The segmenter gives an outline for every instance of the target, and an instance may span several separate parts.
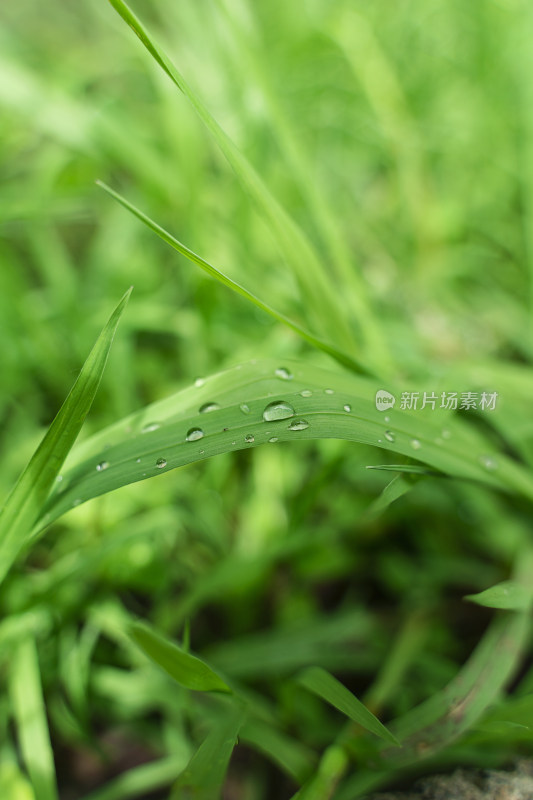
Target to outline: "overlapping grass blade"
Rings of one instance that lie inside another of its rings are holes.
[[[239,704],[235,704],[226,710],[225,714],[213,728],[195,754],[173,788],[170,800],[214,800],[220,796],[226,772],[232,752],[237,742],[237,737],[245,718],[245,708]]]
[[[269,315],[289,328],[312,346],[328,354],[340,364],[357,373],[366,374],[373,374],[369,368],[342,350],[308,331],[264,302],[245,288],[227,276],[174,237],[121,195],[101,181],[96,183],[139,219],[168,244],[195,264],[212,277],[244,298]]]
[[[20,747],[24,761],[30,776],[36,799],[41,800],[58,800],[53,753],[51,745],[40,677],[39,665],[36,646],[33,638],[28,638],[15,647],[10,666],[10,689]]]
[[[311,243],[271,194],[256,171],[218,124],[176,67],[162,51],[139,20],[123,0],[108,0],[135,33],[156,61],[178,88],[188,99],[207,128],[211,133],[241,182],[248,191],[262,214],[269,223],[282,253],[299,281],[306,303],[313,311],[313,322],[322,328],[322,332],[336,345],[354,347],[353,334],[344,313],[342,304],[335,295],[327,271],[320,261]]]
[[[533,497],[533,476],[517,463],[494,449],[484,436],[466,424],[437,409],[430,416],[394,408],[389,415],[387,424],[375,406],[374,397],[380,386],[374,382],[346,373],[338,374],[299,362],[287,361],[281,372],[271,360],[238,366],[213,376],[122,420],[81,445],[75,452],[44,510],[40,526],[58,517],[74,506],[117,488],[214,455],[281,441],[295,442],[301,439],[338,438],[373,446],[412,458],[448,476],[479,481],[494,487]],[[266,407],[278,400],[288,403],[292,411],[285,418],[270,421],[264,417]],[[446,439],[441,436],[443,423],[446,427]]]
[[[319,667],[308,667],[297,678],[298,682],[307,689],[321,698],[367,730],[384,740],[395,745],[399,745],[396,738],[375,716],[372,712],[341,683],[327,671]]]
[[[145,624],[135,624],[129,628],[129,635],[145,654],[182,686],[195,691],[210,691],[232,693],[231,689],[205,662],[180,648],[175,644],[159,634],[153,631]]]
[[[111,780],[103,787],[83,797],[83,800],[122,800],[147,796],[172,784],[183,770],[187,763],[180,756],[172,756],[132,768],[116,778]]]
[[[29,534],[41,511],[47,497],[62,466],[77,437],[96,394],[119,321],[131,293],[131,288],[121,300],[98,338],[73,387],[38,448],[8,498],[0,516],[0,583],[28,538]]]

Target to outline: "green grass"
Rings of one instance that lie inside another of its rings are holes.
[[[531,171],[530,48],[533,18],[521,0],[487,0],[481,3],[315,1],[302,7],[273,0],[180,4],[91,0],[72,6],[52,1],[44,16],[32,0],[3,7],[0,18],[0,93],[3,190],[0,199],[1,438],[0,591],[0,794],[8,800],[97,800],[202,798],[348,800],[440,768],[507,765],[518,755],[531,755],[531,504],[533,499]],[[398,400],[403,392],[498,392],[495,411],[405,410]],[[398,396],[393,410],[377,411],[374,397],[383,388]]]

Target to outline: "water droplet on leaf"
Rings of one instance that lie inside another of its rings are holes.
[[[141,433],[143,434],[155,431],[155,430],[159,429],[160,425],[160,423],[154,422],[153,423],[149,423],[146,425],[141,429]]]
[[[248,414],[250,413],[250,409],[248,405],[244,403],[243,402],[240,406],[240,409],[243,413]]]
[[[163,458],[159,458],[156,462],[156,466],[158,469],[162,469],[167,466],[167,461]]]
[[[343,406],[345,412],[350,413],[352,409],[351,405],[349,404],[345,404],[344,407]]]
[[[199,388],[203,386],[205,383],[205,379],[203,378],[197,378],[194,383],[195,387]]]
[[[212,411],[217,410],[220,408],[219,404],[215,402],[207,402],[200,407],[199,412],[200,413],[207,413]]]
[[[275,375],[279,378],[285,380],[291,380],[293,377],[292,373],[286,368],[284,367],[280,367],[275,370]]]
[[[416,439],[412,439],[410,442],[411,447],[415,450],[419,450],[421,447],[421,445],[420,441]]]
[[[109,467],[109,463],[105,461],[101,461],[103,462],[98,463],[96,467],[96,470],[100,472],[105,470]]]
[[[292,406],[288,403],[286,401],[278,400],[267,405],[263,412],[263,419],[266,421],[275,421],[287,419],[294,416],[295,412]]]
[[[293,431],[297,431],[304,430],[309,427],[309,423],[305,420],[304,419],[300,419],[291,423],[288,427],[289,430]]]
[[[202,429],[198,428],[190,428],[186,435],[186,441],[196,441],[204,437],[204,433]]]
[[[247,434],[245,437],[245,442],[248,443],[253,443],[255,440],[255,438],[253,434]]]
[[[278,437],[271,437],[269,440],[270,443],[274,443],[278,441]]]
[[[327,394],[330,395],[334,394],[334,390],[330,388],[327,388],[323,391]]]
[[[302,397],[308,397],[312,396],[312,392],[313,391],[305,389],[307,390],[302,390],[300,394],[301,394]]]
[[[395,435],[392,431],[388,430],[386,431],[385,431],[384,435],[387,441],[392,442],[396,441],[395,440]]]
[[[481,464],[488,470],[495,470],[498,468],[498,464],[496,460],[492,457],[488,455],[481,455],[480,460]]]

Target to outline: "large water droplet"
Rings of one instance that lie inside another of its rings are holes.
[[[159,458],[156,462],[156,466],[158,469],[162,469],[167,466],[167,461],[163,458]]]
[[[245,442],[248,443],[253,443],[255,440],[255,438],[253,434],[249,434],[245,435]]]
[[[250,409],[249,407],[246,403],[242,403],[241,405],[240,403],[240,409],[243,413],[248,414],[250,413]]]
[[[107,461],[103,461],[99,463],[98,463],[96,467],[96,470],[100,472],[105,470],[109,467],[109,463]]]
[[[343,407],[345,412],[350,413],[352,409],[351,405],[349,404],[345,404]]]
[[[323,391],[327,394],[330,395],[334,394],[334,390],[330,388],[327,388]]]
[[[263,419],[266,421],[275,421],[287,419],[294,416],[295,412],[292,406],[284,400],[278,400],[267,405],[263,412]]]
[[[421,447],[421,445],[420,441],[416,439],[412,439],[410,442],[411,447],[415,450],[419,450]]]
[[[286,368],[284,367],[280,367],[275,370],[275,375],[279,378],[285,380],[291,380],[293,377],[292,373]]]
[[[492,471],[498,469],[498,464],[496,460],[492,456],[486,455],[481,455],[480,460],[481,464],[488,470]]]
[[[391,443],[395,441],[395,435],[392,431],[388,430],[386,431],[385,431],[384,435],[387,441],[391,442]]]
[[[204,433],[202,429],[198,428],[190,428],[186,435],[186,441],[196,441],[204,437]]]
[[[293,431],[297,431],[304,430],[309,427],[309,423],[305,420],[304,419],[300,419],[291,423],[288,427],[289,430]]]
[[[207,413],[212,411],[217,410],[220,408],[219,404],[215,402],[208,402],[204,404],[199,408],[199,413]]]
[[[143,434],[147,433],[152,432],[160,428],[160,423],[154,422],[153,423],[149,423],[144,426],[141,430],[142,435]]]
[[[307,389],[306,390],[302,390],[300,394],[301,394],[302,397],[308,397],[312,396],[312,391]]]

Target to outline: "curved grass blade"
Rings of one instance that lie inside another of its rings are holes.
[[[112,314],[97,340],[68,396],[26,468],[8,498],[0,516],[0,582],[2,581],[21,549],[25,544],[59,472],[80,431],[97,391],[120,318],[125,310],[132,289],[130,288]]]
[[[195,691],[211,691],[231,693],[231,688],[204,662],[200,659],[183,650],[167,639],[151,630],[146,624],[136,624],[131,626],[128,632],[130,637],[143,651],[148,657],[172,677],[178,684]]]
[[[269,223],[275,238],[287,262],[299,281],[306,303],[313,309],[315,322],[336,345],[348,343],[354,347],[352,330],[345,316],[342,304],[336,296],[326,269],[321,263],[314,248],[301,230],[271,194],[257,172],[215,120],[180,72],[154,41],[146,29],[123,0],[108,0],[134,32],[155,60],[177,87],[188,99],[200,118],[212,135],[240,181],[250,194],[259,209]]]
[[[282,370],[270,360],[239,366],[213,376],[139,412],[106,429],[76,448],[38,523],[42,527],[77,505],[119,487],[161,474],[171,469],[216,455],[280,441],[295,442],[302,439],[337,438],[372,446],[414,458],[435,470],[452,477],[479,481],[489,486],[533,497],[533,475],[503,454],[494,453],[484,436],[459,420],[449,421],[449,415],[436,411],[427,416],[399,409],[392,410],[386,427],[374,401],[377,386],[374,382],[346,373],[337,374],[295,361],[287,361]],[[271,404],[281,400],[289,407],[277,417],[271,414]],[[440,438],[443,421],[447,427],[447,439]]]
[[[15,646],[10,666],[10,688],[20,747],[32,784],[36,797],[40,800],[58,800],[53,753],[50,740],[42,690],[36,645],[31,637]]]
[[[311,667],[304,670],[297,678],[298,683],[340,711],[367,730],[384,740],[395,745],[399,746],[398,740],[375,716],[364,704],[360,701],[341,683],[327,671],[319,667]]]
[[[195,754],[173,788],[170,800],[214,800],[220,797],[223,784],[230,758],[237,741],[237,737],[245,718],[245,708],[238,702],[227,710],[225,715],[213,728]]]
[[[186,758],[181,755],[161,759],[132,768],[115,778],[107,782],[105,786],[83,797],[83,800],[123,800],[130,798],[152,796],[158,790],[164,789],[175,781],[186,765]]]
[[[154,232],[164,241],[195,264],[212,277],[244,298],[269,315],[289,328],[312,346],[326,353],[340,364],[357,373],[371,375],[372,371],[367,367],[341,350],[306,330],[289,318],[274,309],[245,288],[227,276],[174,237],[121,195],[101,181],[96,181],[97,184]]]

